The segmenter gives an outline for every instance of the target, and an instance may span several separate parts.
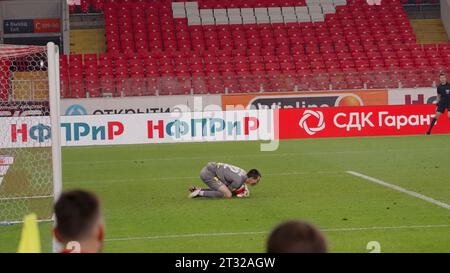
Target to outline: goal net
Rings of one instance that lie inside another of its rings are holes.
[[[45,46],[17,46],[0,44],[0,225],[18,224],[27,213],[36,213],[40,221],[52,220],[52,205],[61,188],[61,179],[59,125],[59,59],[58,49],[52,42]]]

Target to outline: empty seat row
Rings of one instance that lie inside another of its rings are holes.
[[[374,88],[392,88],[403,87],[432,86],[437,80],[438,73],[450,66],[450,60],[432,65],[423,65],[413,62],[411,66],[390,66],[388,70],[382,65],[378,65],[377,60],[352,61],[342,59],[346,56],[340,56],[341,60],[315,61],[300,59],[296,60],[274,56],[252,56],[248,57],[238,56],[213,57],[203,56],[187,58],[183,57],[163,56],[158,59],[151,56],[141,57],[137,55],[128,59],[121,56],[115,57],[104,54],[99,56],[88,54],[83,56],[79,55],[61,56],[60,60],[61,68],[61,87],[63,97],[78,97],[117,96],[195,94],[208,93],[276,91],[311,90]]]

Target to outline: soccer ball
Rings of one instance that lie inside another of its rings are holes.
[[[245,183],[239,190],[239,191],[243,188],[245,189],[236,195],[239,198],[245,198],[250,196],[250,192],[248,187]]]

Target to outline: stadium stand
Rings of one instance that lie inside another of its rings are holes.
[[[104,0],[81,0],[81,12],[95,11],[104,13],[107,52],[99,55],[79,55],[61,56],[62,97],[75,97],[160,95],[255,92],[273,92],[302,90],[359,89],[433,86],[437,74],[450,65],[450,43],[419,45],[410,23],[400,1],[384,0],[382,5],[370,5],[364,0],[204,0],[193,2],[130,0],[108,1]]]

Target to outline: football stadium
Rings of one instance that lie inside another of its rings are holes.
[[[0,253],[98,252],[111,253],[324,253],[450,253],[450,173],[448,169],[450,148],[450,0],[75,0],[0,0]]]

